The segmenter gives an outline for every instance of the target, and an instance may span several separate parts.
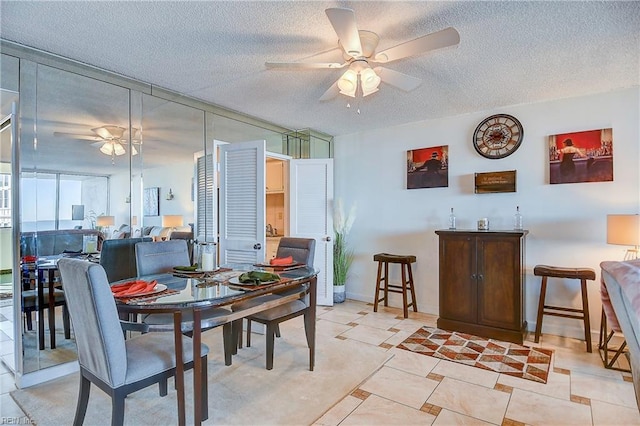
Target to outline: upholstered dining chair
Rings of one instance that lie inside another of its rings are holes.
[[[140,242],[151,242],[153,238],[147,237],[142,238],[129,238],[104,240],[100,256],[100,263],[105,270],[109,282],[114,282],[124,279],[137,277],[135,245]]]
[[[171,272],[174,266],[186,266],[190,265],[190,261],[187,243],[185,240],[166,240],[168,241],[150,242],[140,242],[135,245],[135,254],[138,276],[142,276],[163,273]]]
[[[176,374],[176,356],[174,335],[169,333],[147,333],[125,340],[123,334],[115,303],[104,268],[100,265],[85,260],[61,258],[58,265],[66,289],[68,306],[75,333],[80,369],[80,385],[74,425],[81,425],[84,420],[92,382],[112,398],[112,425],[122,425],[124,420],[125,399],[128,394],[147,387],[156,383],[160,384],[160,396],[167,395],[167,380]],[[203,419],[208,418],[207,399],[207,358],[208,348],[202,344],[202,353],[197,355],[202,358],[202,395]],[[183,358],[185,370],[193,367],[194,356],[189,338],[180,336],[183,340]],[[178,397],[178,411],[184,413],[184,400]]]
[[[190,264],[194,263],[193,255],[194,245],[194,239],[193,232],[189,231],[174,231],[169,234],[169,240],[176,240],[181,239],[187,241],[188,252],[190,260]]]
[[[293,318],[304,315],[308,315],[310,306],[305,297],[284,304],[246,317],[247,323],[247,347],[251,346],[251,325],[253,321],[261,323],[266,326],[265,336],[266,340],[266,369],[271,370],[273,366],[275,336],[280,337],[279,324]],[[279,258],[291,256],[295,262],[304,264],[308,267],[313,267],[315,252],[315,240],[307,238],[283,237],[280,241],[276,256]],[[299,286],[280,293],[262,296],[232,306],[232,311],[237,311],[255,306],[261,303],[281,297],[297,293],[303,294],[303,288]],[[242,319],[233,323],[233,333],[236,346],[242,347]]]
[[[188,250],[186,240],[178,239],[156,242],[141,242],[136,244],[136,263],[139,276],[171,272],[175,266],[183,266],[190,265]],[[152,313],[142,317],[142,322],[150,326],[150,331],[169,331],[173,325],[173,315],[169,313]],[[217,327],[215,319],[229,314],[229,310],[222,308],[213,308],[202,311],[201,330],[205,331]],[[228,323],[223,325],[223,333],[225,337],[225,365],[232,365],[232,324]],[[185,312],[181,326],[181,332],[190,337],[193,332],[193,316],[191,312]]]

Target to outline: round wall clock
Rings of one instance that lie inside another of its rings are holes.
[[[505,114],[497,114],[486,118],[476,127],[473,136],[473,144],[476,151],[481,155],[490,159],[500,159],[508,156],[518,149],[523,139],[523,128],[521,124],[515,117]]]

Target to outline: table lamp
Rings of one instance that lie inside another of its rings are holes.
[[[109,227],[114,225],[115,223],[115,217],[113,216],[98,216],[96,219],[96,225],[106,230],[105,234],[108,234],[109,230]]]
[[[162,226],[165,227],[169,227],[174,229],[175,231],[175,228],[183,226],[183,219],[182,215],[163,215],[162,218]]]
[[[636,214],[630,214],[626,215],[607,215],[607,243],[610,244],[633,246],[633,248],[627,250],[625,255],[624,260],[632,260],[638,258],[640,247],[640,215]]]

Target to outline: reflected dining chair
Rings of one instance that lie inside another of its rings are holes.
[[[189,338],[166,333],[147,333],[125,340],[122,331],[122,326],[104,268],[100,265],[84,260],[63,258],[59,261],[58,266],[67,291],[67,302],[75,334],[80,368],[80,383],[77,406],[73,425],[81,425],[84,421],[92,383],[109,395],[112,401],[112,425],[122,425],[124,421],[125,399],[127,395],[156,383],[160,384],[160,396],[167,395],[167,379],[176,376],[176,355],[175,342],[181,342],[185,370],[193,367],[192,343]],[[208,419],[207,358],[208,348],[202,344],[202,351],[199,355],[202,360],[202,419]],[[184,416],[184,382],[176,377],[178,385],[178,416]]]
[[[137,273],[135,249],[135,244],[142,242],[151,242],[152,240],[149,236],[142,238],[130,238],[105,240],[102,245],[102,249],[100,253],[100,263],[105,270],[109,282],[114,282],[124,279],[137,277]]]
[[[187,247],[191,266],[194,262],[193,255],[194,245],[193,232],[189,231],[174,231],[169,234],[169,240],[177,240],[179,239],[187,241]]]
[[[262,311],[247,317],[247,347],[251,346],[251,325],[253,321],[261,323],[266,326],[265,336],[266,340],[266,369],[270,371],[273,367],[275,336],[280,337],[279,324],[290,319],[303,315],[307,316],[311,308],[308,302],[308,295],[291,301],[279,306]],[[314,263],[315,249],[315,240],[307,238],[283,237],[280,241],[276,256],[278,258],[292,256],[294,262],[302,264],[312,268]],[[283,292],[258,297],[239,304],[232,305],[232,310],[237,311],[249,308],[268,301],[297,293],[304,294],[303,286],[298,286]],[[235,347],[242,347],[242,320],[234,321],[233,328]],[[313,360],[310,358],[310,370],[313,370]],[[310,354],[314,353],[309,340]]]

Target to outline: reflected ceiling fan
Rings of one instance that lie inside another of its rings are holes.
[[[443,48],[458,45],[460,41],[459,33],[452,27],[447,28],[392,47],[380,52],[375,52],[379,42],[379,36],[375,33],[370,31],[358,30],[353,9],[344,8],[328,8],[325,12],[339,39],[345,63],[273,62],[265,62],[267,69],[330,69],[349,68],[323,95],[321,101],[332,99],[339,93],[355,98],[359,92],[364,97],[378,91],[379,83],[383,82],[407,92],[413,90],[421,84],[421,79],[407,75],[379,65]]]
[[[69,137],[74,139],[94,141],[93,146],[99,146],[102,153],[113,157],[123,155],[126,153],[125,145],[129,144],[128,129],[120,126],[112,125],[106,125],[90,129],[94,134],[79,134],[60,132],[54,132],[54,136],[59,137]],[[131,152],[132,156],[139,154],[134,145],[141,145],[140,133],[139,129],[133,127],[133,134]]]

